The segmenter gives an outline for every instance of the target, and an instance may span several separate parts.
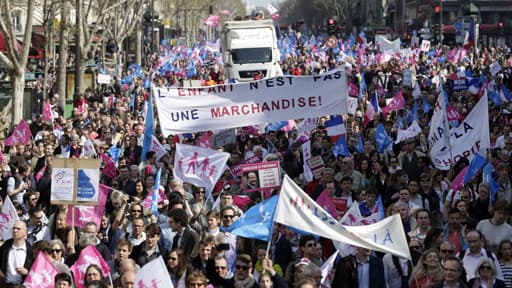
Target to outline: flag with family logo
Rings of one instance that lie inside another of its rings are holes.
[[[100,254],[95,246],[89,245],[81,251],[79,257],[75,263],[75,264],[70,267],[70,269],[73,274],[75,282],[75,286],[78,288],[84,288],[85,273],[88,266],[92,264],[98,265],[100,267],[104,277],[108,276],[110,272],[110,267]]]
[[[165,287],[172,288],[174,287],[169,275],[168,271],[161,255],[159,257],[149,262],[142,267],[137,273],[135,280],[134,287],[143,288],[148,287]]]
[[[238,236],[265,241],[270,241],[270,232],[272,228],[275,209],[280,196],[276,195],[268,199],[255,205],[245,212],[243,216],[233,223],[226,231],[230,232]]]
[[[464,174],[463,184],[465,185],[471,181],[482,168],[486,165],[487,161],[480,153],[477,153],[470,163],[469,167],[465,175]]]
[[[23,287],[30,288],[51,288],[55,287],[54,278],[60,272],[53,263],[45,253],[41,251],[37,256],[23,284]]]
[[[25,120],[23,118],[16,127],[10,136],[4,141],[4,145],[9,146],[14,146],[20,143],[26,144],[30,142],[32,135],[30,130]]]
[[[490,188],[490,198],[491,204],[495,200],[497,192],[499,189],[499,185],[495,180],[492,175],[493,165],[489,162],[483,167],[482,172],[482,182],[485,183],[489,184]]]
[[[329,239],[343,242],[352,245],[386,253],[390,253],[397,256],[411,259],[410,251],[408,246],[400,216],[396,214],[385,219],[375,224],[364,226],[345,226],[339,223],[337,219],[333,217],[300,188],[295,182],[285,175],[280,193],[280,199],[278,202],[275,214],[275,221],[282,224]]]
[[[15,208],[11,200],[10,196],[6,196],[0,213],[0,239],[8,240],[12,238],[12,229],[14,225],[19,219]]]
[[[43,107],[42,116],[42,120],[45,121],[52,121],[53,119],[53,115],[51,111],[51,106],[49,100],[50,99],[47,99]]]
[[[376,142],[379,154],[383,154],[385,150],[390,148],[392,145],[392,141],[390,137],[388,135],[382,123],[379,123],[376,130]]]
[[[405,108],[405,100],[402,94],[402,91],[400,90],[382,110],[382,111],[384,114],[385,115],[390,112],[400,110]]]
[[[342,156],[351,156],[351,155],[348,149],[345,137],[343,136],[345,135],[341,135],[335,143],[335,144],[333,147],[333,153],[337,156],[341,155]]]
[[[339,251],[335,251],[323,264],[321,268],[321,272],[322,278],[320,287],[323,288],[330,288],[334,276],[332,272],[335,261],[336,260],[339,253]]]
[[[107,198],[111,189],[107,186],[103,184],[99,184],[98,188],[99,188],[98,202],[98,206],[82,206],[78,205],[70,206],[67,213],[66,218],[66,224],[73,226],[80,227],[84,227],[87,222],[92,222],[96,223],[99,227],[101,223],[101,217],[104,213],[105,205]],[[72,214],[73,209],[75,214],[74,219],[74,224]]]
[[[230,153],[220,152],[212,149],[208,149],[184,144],[176,144],[175,161],[174,160],[173,174],[176,178],[200,187],[204,187],[207,193],[210,193],[213,189],[217,181],[224,172],[227,166],[226,163],[230,156]]]

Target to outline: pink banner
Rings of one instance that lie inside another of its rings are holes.
[[[97,223],[99,228],[101,222],[101,216],[103,215],[106,201],[109,194],[110,188],[102,184],[99,184],[99,192],[98,205],[93,207],[94,206],[71,206],[67,213],[66,222],[67,224],[72,226],[83,227],[88,222],[93,222]],[[74,209],[75,215],[75,221],[74,226],[72,220],[72,209]]]
[[[104,153],[101,156],[102,161],[103,159],[104,166],[102,172],[104,175],[110,178],[114,178],[116,176],[117,172],[114,161]]]
[[[107,263],[99,253],[95,246],[89,245],[81,251],[80,255],[78,259],[73,266],[70,267],[70,269],[73,273],[76,287],[79,288],[83,288],[84,286],[85,274],[86,270],[89,265],[94,264],[98,265],[102,270],[103,276],[107,277],[110,272],[110,269]]]
[[[245,207],[249,204],[253,203],[249,196],[245,195],[235,195],[233,198],[233,203],[238,207],[243,210],[245,210]]]
[[[382,111],[384,114],[385,115],[389,112],[404,109],[405,105],[405,99],[403,98],[402,91],[399,91],[392,99],[383,109],[382,107]]]
[[[27,124],[24,119],[22,119],[13,132],[3,143],[7,146],[13,146],[19,143],[21,143],[26,144],[30,142],[32,135],[30,130]]]
[[[241,171],[242,165],[249,164],[257,163],[261,162],[261,159],[257,156],[256,155],[242,161],[235,165],[230,168],[232,175],[235,177],[241,176]]]
[[[360,88],[356,87],[358,86],[352,83],[349,83],[348,87],[349,89],[349,96],[358,97],[359,89]]]
[[[24,287],[29,288],[51,288],[55,287],[54,278],[59,272],[59,271],[43,252],[39,252],[23,284]]]

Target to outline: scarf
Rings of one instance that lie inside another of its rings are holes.
[[[254,286],[255,285],[255,281],[252,275],[249,275],[246,279],[242,280],[238,280],[235,276],[235,282],[234,287],[237,288],[250,288]]]

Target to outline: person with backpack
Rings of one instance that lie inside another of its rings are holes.
[[[495,263],[499,263],[495,254],[489,251],[484,248],[485,239],[483,235],[480,231],[476,230],[469,230],[466,234],[466,241],[469,248],[464,249],[457,255],[462,262],[464,268],[466,272],[466,279],[471,279],[475,278],[475,272],[481,260],[487,258],[492,259]],[[496,267],[496,278],[503,280],[503,275],[499,265],[495,265]]]

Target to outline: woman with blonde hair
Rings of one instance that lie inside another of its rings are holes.
[[[475,271],[475,277],[468,282],[468,287],[473,288],[480,288],[478,287],[487,288],[507,288],[506,284],[501,280],[496,278],[497,272],[493,259],[486,257],[479,262]]]
[[[441,259],[440,255],[438,251],[433,249],[429,249],[424,251],[413,270],[410,288],[429,288],[443,280],[443,268],[441,263]]]

